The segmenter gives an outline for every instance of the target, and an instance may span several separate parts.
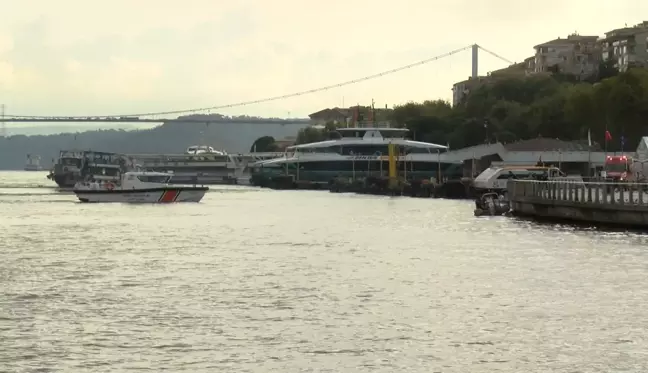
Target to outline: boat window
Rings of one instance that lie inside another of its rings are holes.
[[[341,150],[341,148],[338,144],[338,146],[318,147],[304,148],[296,149],[296,152],[303,154],[310,153],[335,153],[340,154]]]
[[[387,174],[389,167],[389,162],[385,160],[383,161],[375,160],[347,161],[349,160],[329,161],[315,161],[299,163],[300,172],[346,172],[350,173],[357,172],[373,172],[378,173],[382,170],[383,174]],[[438,167],[435,162],[430,162],[423,161],[419,162],[398,162],[397,168],[402,171],[406,166],[408,171],[427,172],[434,174],[437,172]],[[289,162],[285,163],[281,163],[279,166],[292,168],[296,167],[296,162]],[[442,162],[442,170],[448,166]]]
[[[380,144],[378,145],[351,145],[342,147],[342,154],[345,155],[388,155],[388,144]]]
[[[547,175],[547,170],[509,170],[504,172],[500,175],[499,175],[497,179],[508,179],[512,174],[519,179],[523,179]]]
[[[138,179],[143,182],[154,183],[167,183],[169,176],[148,175],[140,175],[142,176],[137,176]]]
[[[61,162],[62,164],[68,166],[79,166],[80,164],[80,159],[74,158],[65,158],[61,160]]]
[[[423,154],[432,153],[436,154],[437,152],[437,150],[436,149],[418,148],[408,148],[406,152],[408,154]]]

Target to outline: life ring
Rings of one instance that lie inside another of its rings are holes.
[[[108,190],[113,190],[115,186],[113,183],[108,183],[107,182],[106,187]]]

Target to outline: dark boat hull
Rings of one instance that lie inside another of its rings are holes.
[[[80,177],[76,177],[75,178],[73,174],[55,174],[51,177],[57,185],[62,188],[73,188],[76,183],[76,182],[80,181]]]

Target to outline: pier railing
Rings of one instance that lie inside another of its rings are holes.
[[[632,207],[648,207],[648,184],[630,183],[584,182],[568,180],[539,181],[535,180],[510,180],[507,186],[508,196],[512,202],[519,201],[542,203],[546,202],[554,204],[593,204],[619,207],[623,206]]]

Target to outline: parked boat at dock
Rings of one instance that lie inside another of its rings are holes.
[[[567,175],[558,168],[550,166],[508,165],[506,166],[493,166],[488,168],[478,175],[473,181],[473,187],[478,195],[494,192],[502,194],[506,192],[508,180],[513,179],[555,180],[569,180],[575,182],[583,182],[583,178],[579,175]]]
[[[53,180],[61,188],[73,188],[77,182],[83,181],[91,177],[97,180],[116,181],[120,179],[120,175],[135,168],[134,160],[125,155],[116,153],[89,151],[63,150],[59,152],[59,157],[47,178]]]
[[[200,202],[209,188],[205,186],[193,185],[170,185],[169,182],[173,175],[166,173],[138,171],[124,173],[118,182],[106,181],[79,182],[74,187],[73,191],[81,202],[99,202],[108,203],[112,202],[133,203],[162,203],[185,202]]]
[[[461,163],[446,159],[443,154],[448,147],[441,145],[404,139],[409,130],[402,128],[352,127],[350,128],[339,128],[335,131],[340,138],[289,147],[283,157],[257,162],[251,166],[252,181],[254,185],[264,186],[276,179],[287,179],[291,183],[305,183],[328,185],[337,178],[344,177],[355,179],[387,176],[389,166],[388,148],[390,144],[395,145],[399,152],[396,158],[398,176],[408,180],[439,180],[448,175],[461,175]]]
[[[229,154],[223,150],[215,150],[213,147],[201,145],[189,146],[183,154],[130,154],[143,169],[156,172],[163,172],[173,174],[170,183],[175,184],[236,184],[238,178],[242,175],[244,167],[239,164],[237,157]]]
[[[31,154],[27,154],[27,159],[24,168],[25,171],[42,171],[43,169],[41,165],[40,164],[40,156],[32,156]]]
[[[143,169],[150,171],[172,173],[171,184],[188,184],[196,183],[210,185],[226,184],[249,185],[250,174],[248,166],[257,162],[281,157],[283,153],[276,152],[270,153],[228,154],[225,150],[217,150],[210,146],[200,145],[195,145],[187,148],[183,154],[130,154]]]

